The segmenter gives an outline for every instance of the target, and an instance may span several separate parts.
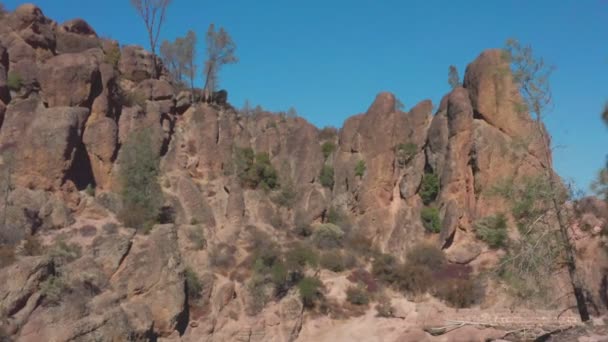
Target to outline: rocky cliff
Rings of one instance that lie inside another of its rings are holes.
[[[35,5],[23,5],[0,20],[0,145],[3,155],[4,192],[0,201],[4,223],[1,235],[6,266],[0,270],[0,312],[4,334],[21,341],[166,340],[255,341],[322,340],[335,339],[334,323],[307,313],[294,288],[252,315],[248,283],[251,243],[259,233],[283,247],[295,241],[299,227],[324,225],[337,213],[343,216],[341,231],[357,237],[366,248],[391,255],[402,261],[421,240],[442,249],[451,265],[470,265],[476,271],[496,261],[500,254],[477,239],[473,227],[475,221],[505,211],[505,201],[490,192],[500,182],[522,183],[524,179],[545,173],[550,164],[550,153],[539,137],[536,122],[513,106],[521,100],[499,49],[484,51],[466,70],[463,86],[446,94],[437,108],[427,99],[407,111],[398,108],[394,94],[379,93],[366,112],[348,118],[340,130],[318,129],[302,118],[264,112],[237,111],[228,104],[194,103],[190,92],[178,89],[164,70],[155,80],[151,54],[143,49],[100,38],[85,21],[78,19],[59,24],[48,18]],[[116,218],[120,208],[120,170],[125,158],[123,147],[133,132],[146,128],[160,163],[164,208],[171,213],[169,222],[155,226],[148,235],[139,233]],[[358,320],[376,326],[389,340],[421,340],[433,338],[416,327],[430,316],[422,306],[397,295],[398,319],[383,321],[368,315]],[[238,173],[238,152],[249,149],[257,154],[266,153],[280,183],[278,190],[255,188],[244,184]],[[343,301],[347,273],[321,271],[327,297]],[[421,218],[424,208],[436,208],[441,225],[431,233]],[[187,278],[193,269],[202,284],[197,299],[188,291]],[[425,303],[436,310],[449,310],[436,301]],[[276,199],[289,190],[289,205]],[[226,262],[218,262],[218,253],[225,256]],[[428,189],[434,178],[437,189]]]

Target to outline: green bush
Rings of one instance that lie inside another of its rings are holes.
[[[293,182],[289,181],[282,185],[281,189],[278,194],[274,197],[274,201],[280,206],[288,208],[293,208],[296,202],[297,197],[297,193]]]
[[[237,175],[245,186],[255,189],[259,187],[266,190],[273,190],[279,187],[278,178],[278,174],[276,170],[271,164],[269,155],[266,153],[259,153],[255,154],[251,148],[237,148],[236,153],[235,160]]]
[[[53,275],[48,277],[45,281],[41,283],[40,292],[43,298],[43,305],[54,306],[59,305],[62,299],[64,294],[68,289],[62,277],[58,275]]]
[[[345,268],[345,264],[343,256],[340,251],[329,251],[322,254],[320,260],[320,265],[325,269],[330,270],[334,272],[342,272]]]
[[[201,282],[197,274],[188,266],[185,270],[185,274],[186,282],[188,297],[196,300],[201,298],[201,294],[203,287]]]
[[[442,223],[439,214],[439,210],[434,207],[424,207],[421,211],[421,218],[424,228],[430,233],[437,233],[441,232],[442,227]]]
[[[321,171],[319,178],[321,185],[327,188],[332,189],[334,185],[334,170],[331,166],[327,165],[324,165]]]
[[[445,258],[444,254],[441,249],[435,246],[428,243],[418,243],[409,250],[406,256],[407,261],[412,264],[426,267],[432,270],[436,270],[441,268],[445,263]]]
[[[119,213],[119,217],[126,226],[136,228],[147,233],[158,220],[163,200],[162,190],[158,182],[159,168],[159,157],[158,152],[154,150],[150,132],[148,128],[134,131],[123,146],[119,172],[119,176],[122,187],[121,192],[123,203],[123,210]]]
[[[397,160],[400,167],[405,167],[414,157],[418,151],[418,146],[413,143],[403,143],[398,145],[396,149],[397,155]]]
[[[291,270],[298,271],[304,269],[307,265],[311,267],[316,267],[318,263],[318,258],[317,254],[314,249],[306,244],[300,243],[296,243],[293,247],[288,250],[285,257],[286,261],[286,266]]]
[[[359,160],[356,165],[355,168],[355,174],[356,176],[362,178],[365,173],[366,169],[366,165],[364,160]]]
[[[438,176],[434,173],[426,173],[423,177],[419,193],[424,204],[427,205],[434,201],[439,193],[440,185]]]
[[[22,88],[23,84],[23,82],[21,76],[17,73],[11,70],[8,74],[6,84],[7,82],[7,87],[12,91],[18,91]]]
[[[507,220],[505,214],[497,214],[499,215],[485,217],[477,221],[474,226],[476,237],[481,240],[487,243],[490,248],[497,249],[506,246],[508,240],[507,225]]]
[[[321,290],[323,285],[320,279],[316,277],[305,277],[299,281],[298,286],[299,293],[304,306],[309,308],[314,306],[316,300],[322,297]]]
[[[316,246],[321,249],[328,249],[341,247],[344,236],[344,232],[339,227],[335,225],[330,223],[320,225],[314,232],[313,235],[313,240]]]
[[[336,146],[333,142],[329,141],[327,141],[323,143],[321,147],[323,155],[325,160],[327,160],[331,154],[335,151],[336,147]]]
[[[349,303],[356,305],[365,305],[369,304],[370,300],[370,297],[367,291],[361,286],[351,286],[347,289],[346,293],[347,297],[346,298]]]

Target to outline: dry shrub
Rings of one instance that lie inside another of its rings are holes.
[[[347,278],[350,281],[357,284],[361,284],[365,285],[365,289],[370,293],[374,293],[379,290],[379,286],[377,282],[374,278],[372,274],[370,274],[366,269],[358,268],[360,269],[353,270]]]

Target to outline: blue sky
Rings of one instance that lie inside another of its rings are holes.
[[[220,85],[229,91],[231,102],[239,108],[246,98],[271,110],[285,110],[293,105],[303,117],[318,126],[341,126],[346,117],[365,111],[378,92],[386,90],[395,93],[408,108],[429,97],[436,104],[448,90],[447,69],[450,64],[456,65],[462,74],[467,64],[486,48],[499,47],[511,36],[534,46],[536,52],[558,68],[553,77],[554,107],[547,117],[547,124],[553,137],[555,166],[562,177],[573,180],[579,188],[585,191],[608,154],[608,132],[599,119],[599,114],[608,97],[608,0],[523,0],[501,1],[473,0],[464,1],[334,0],[282,1],[276,0],[173,0],[161,38],[173,39],[192,29],[202,38],[210,22],[227,28],[237,44],[238,64],[226,66],[220,76]],[[148,47],[144,26],[127,0],[84,1],[80,0],[38,0],[38,4],[48,16],[60,22],[77,17],[87,20],[101,36],[111,37],[125,44],[138,44]],[[23,1],[4,1],[10,10]],[[200,43],[199,56],[202,65],[204,47]]]

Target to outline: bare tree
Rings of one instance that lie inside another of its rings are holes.
[[[172,0],[130,0],[132,5],[136,10],[141,18],[143,19],[148,35],[150,47],[153,54],[154,78],[158,77],[158,67],[156,57],[156,48],[162,26],[164,22],[167,8],[170,4]]]
[[[217,89],[218,79],[218,74],[221,67],[226,64],[232,64],[238,62],[238,59],[235,54],[236,46],[227,31],[220,27],[218,31],[215,30],[214,24],[211,24],[206,34],[207,54],[207,59],[205,63],[204,75],[206,79],[204,88],[205,96],[208,100],[212,98],[213,92]]]
[[[523,110],[527,110],[534,118],[537,131],[546,153],[543,157],[546,171],[545,176],[549,190],[548,202],[557,219],[560,241],[563,248],[565,260],[578,311],[582,321],[588,321],[590,318],[584,292],[584,288],[576,270],[575,248],[568,234],[568,225],[563,208],[563,197],[560,180],[553,171],[550,146],[550,139],[543,123],[543,117],[546,113],[546,108],[552,104],[552,96],[549,79],[555,67],[546,65],[543,59],[535,57],[531,46],[522,46],[517,40],[509,39],[506,44],[505,55],[511,64],[512,71],[514,80],[519,87],[523,103]]]
[[[448,78],[448,82],[451,88],[454,89],[460,86],[460,79],[459,74],[457,69],[454,65],[450,65],[449,67]]]
[[[168,69],[174,81],[183,86],[187,80],[191,89],[194,92],[194,81],[196,76],[197,66],[195,62],[196,58],[196,48],[197,38],[195,32],[191,30],[189,30],[185,37],[178,37],[172,42],[164,40],[160,48],[161,57],[165,65]]]

